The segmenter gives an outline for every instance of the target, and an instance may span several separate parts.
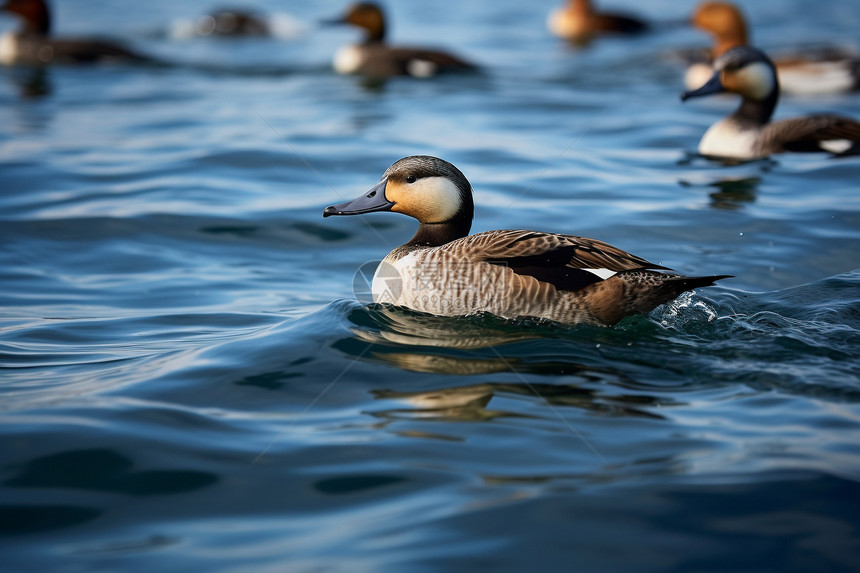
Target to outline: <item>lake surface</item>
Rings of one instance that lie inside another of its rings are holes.
[[[278,17],[279,38],[222,41],[173,35],[212,5],[204,1],[131,3],[56,1],[56,29],[60,34],[109,33],[176,65],[0,70],[0,540],[4,571],[405,571],[546,570],[608,571],[849,570],[860,561],[860,159],[800,154],[727,167],[692,154],[704,129],[736,106],[730,97],[679,103],[683,70],[673,52],[707,44],[704,35],[680,26],[635,39],[607,39],[576,51],[548,36],[543,21],[558,1],[389,2],[391,39],[446,46],[484,65],[483,75],[371,84],[330,71],[332,52],[358,35],[350,29],[317,29],[316,21],[342,11],[341,2],[253,4]],[[322,208],[367,191],[393,161],[410,154],[434,154],[455,163],[473,183],[477,208],[473,229],[530,228],[598,238],[686,274],[736,275],[613,328],[573,327],[479,316],[447,320],[364,303],[360,270],[412,236],[416,222],[392,213],[322,220]],[[860,8],[850,1],[766,1],[748,7],[758,45],[772,50],[798,42],[856,45]],[[782,98],[777,117],[827,110],[860,118],[860,94]],[[694,2],[607,2],[666,22],[687,18]]]

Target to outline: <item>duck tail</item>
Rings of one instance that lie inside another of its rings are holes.
[[[645,293],[641,295],[639,312],[645,313],[649,312],[658,306],[670,302],[683,293],[694,289],[716,285],[716,281],[727,278],[732,278],[732,275],[720,275],[693,277],[678,275],[669,275],[663,274],[659,283],[655,285]]]
[[[696,277],[678,276],[671,276],[663,283],[674,293],[673,297],[679,295],[684,292],[698,288],[710,286],[714,286],[716,281],[728,278],[734,278],[733,275],[715,275],[711,276]]]
[[[648,270],[621,271],[614,277],[587,287],[593,290],[590,299],[590,310],[597,319],[609,325],[615,324],[625,316],[632,314],[645,314],[657,307],[674,299],[684,292],[702,287],[713,286],[716,281],[726,278],[731,278],[731,275],[717,275],[698,277],[691,277],[675,274],[669,274]]]

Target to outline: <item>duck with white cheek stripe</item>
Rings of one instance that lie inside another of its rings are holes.
[[[721,158],[749,160],[762,158],[774,153],[827,151],[839,156],[860,155],[860,122],[850,118],[832,114],[821,114],[770,122],[779,97],[779,84],[773,63],[762,51],[750,47],[735,47],[716,59],[713,77],[700,88],[682,93],[681,100],[724,92],[736,93],[742,97],[742,103],[735,112],[710,127],[701,139],[698,149],[702,155]]]
[[[452,164],[431,156],[410,156],[397,161],[386,170],[381,180],[367,193],[352,201],[327,207],[322,216],[359,214],[381,211],[399,212],[417,218],[419,226],[414,238],[387,255],[376,271],[372,286],[374,302],[385,302],[436,315],[457,316],[485,312],[504,318],[533,317],[569,324],[613,325],[628,315],[646,313],[686,291],[711,285],[728,275],[692,277],[658,271],[668,269],[597,240],[568,235],[524,230],[498,230],[469,235],[474,210],[471,187],[465,176]]]

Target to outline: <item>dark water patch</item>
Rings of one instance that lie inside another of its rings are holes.
[[[230,235],[242,238],[250,238],[257,234],[259,227],[250,225],[241,225],[237,224],[233,225],[223,224],[225,225],[215,225],[202,227],[200,231],[204,233],[210,233],[216,235]]]
[[[0,505],[0,535],[7,536],[17,536],[44,533],[80,525],[94,520],[102,513],[100,509],[67,505]]]
[[[332,242],[341,241],[349,238],[351,235],[347,233],[329,228],[321,225],[304,223],[304,224],[299,223],[294,226],[296,229],[309,235],[320,239],[327,242]]]
[[[284,372],[271,372],[248,376],[234,383],[240,386],[252,386],[264,389],[277,390],[284,388],[290,379],[297,378],[305,375],[299,372],[286,373]],[[311,358],[304,358],[303,362],[310,362]]]
[[[181,539],[177,537],[170,537],[156,534],[137,540],[111,542],[102,544],[94,543],[76,550],[75,554],[81,556],[109,554],[140,553],[161,549],[181,543]]]
[[[438,527],[463,527],[459,531],[482,530],[481,538],[496,538],[501,544],[497,550],[465,557],[438,556],[429,560],[432,567],[482,567],[516,570],[526,567],[550,567],[575,554],[578,568],[587,571],[632,567],[646,571],[687,571],[693,569],[759,569],[763,564],[781,570],[823,567],[838,570],[849,567],[858,552],[851,540],[856,511],[838,500],[857,488],[857,483],[824,474],[785,476],[776,474],[751,482],[692,486],[653,484],[635,492],[616,489],[595,496],[560,490],[534,502],[503,504],[477,510],[464,520],[442,520]],[[634,551],[612,551],[618,538],[626,539],[634,531],[641,537]],[[591,524],[588,530],[573,525],[548,531],[536,526],[546,521],[571,524],[582,520]],[[785,498],[803,495],[792,510],[785,511]],[[747,548],[743,551],[730,551],[737,543]],[[545,550],[538,552],[529,550],[537,543]],[[823,511],[832,516],[828,519],[816,519]],[[692,506],[704,509],[702,513],[688,511]],[[680,551],[681,546],[695,551]],[[579,534],[571,537],[571,528]]]
[[[394,485],[406,481],[407,478],[399,476],[381,475],[366,475],[362,476],[354,476],[342,478],[330,478],[317,481],[313,486],[322,493],[330,495],[340,495],[360,493],[365,491]]]
[[[144,496],[151,495],[177,494],[209,486],[217,481],[217,477],[209,473],[184,470],[133,470],[133,461],[118,453],[104,448],[63,452],[31,460],[17,475],[3,481],[5,487],[80,489]]]

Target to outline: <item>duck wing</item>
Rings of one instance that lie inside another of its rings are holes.
[[[626,14],[618,13],[609,13],[605,12],[593,15],[591,25],[597,30],[604,32],[627,34],[639,34],[648,31],[649,27],[647,23],[640,19]]]
[[[123,61],[148,62],[149,58],[136,53],[113,41],[96,38],[73,38],[47,39],[40,35],[23,34],[19,37],[18,58],[25,63],[44,64],[52,63],[71,64],[83,64],[110,61]]]
[[[466,254],[470,259],[507,267],[519,276],[530,276],[542,282],[551,283],[557,290],[575,291],[608,278],[621,271],[653,269],[668,269],[598,240],[568,235],[522,230],[500,230],[472,235],[448,244]]]
[[[388,56],[392,65],[397,67],[397,73],[401,75],[409,75],[421,77],[427,77],[450,71],[468,71],[478,69],[475,65],[456,56],[445,52],[421,48],[405,47],[394,47],[389,49]]]
[[[852,118],[829,114],[822,114],[783,120],[766,125],[761,132],[761,144],[772,149],[800,152],[827,151],[840,155],[856,153],[860,142],[860,123]],[[844,142],[840,149],[832,145],[827,145],[828,142]]]

